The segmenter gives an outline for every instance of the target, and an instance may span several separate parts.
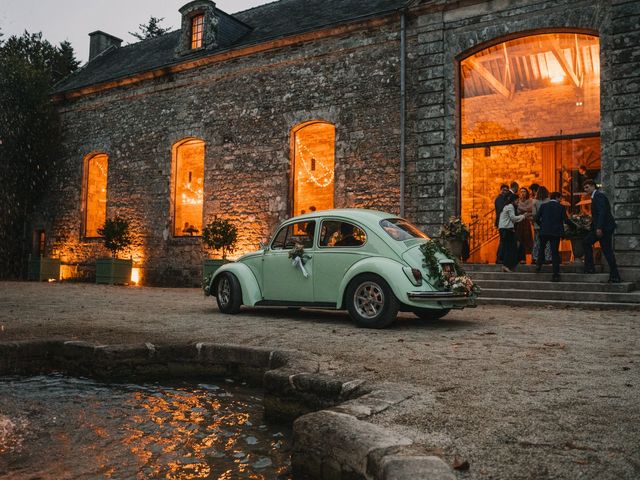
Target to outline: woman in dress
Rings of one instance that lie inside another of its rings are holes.
[[[540,186],[533,203],[532,216],[534,219],[541,205],[549,201],[549,192],[547,188],[543,186]],[[534,222],[534,232],[532,254],[532,259],[534,264],[537,263],[540,248],[539,235],[539,225]],[[550,243],[547,243],[544,254],[545,255],[544,262],[551,262],[551,250]]]
[[[533,201],[527,188],[523,187],[519,191],[519,197],[516,205],[517,207],[516,214],[526,214],[526,217],[522,221],[517,223],[515,229],[516,237],[519,247],[519,261],[526,263],[527,256],[532,254],[533,241],[532,222],[530,219],[532,214],[533,206]]]
[[[503,259],[502,272],[512,272],[516,267],[519,262],[518,255],[518,248],[515,233],[515,224],[522,221],[526,215],[516,215],[516,204],[518,197],[511,192],[508,197],[507,202],[500,215],[498,225],[503,241]]]

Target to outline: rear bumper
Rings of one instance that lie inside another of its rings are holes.
[[[454,308],[476,307],[475,296],[470,296],[464,293],[454,292],[431,291],[429,292],[419,291],[421,292],[408,292],[407,295],[409,300],[413,302],[442,302],[447,304]]]

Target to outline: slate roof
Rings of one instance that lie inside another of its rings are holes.
[[[217,50],[199,51],[193,54],[176,57],[175,53],[180,37],[180,30],[173,31],[161,36],[104,52],[55,86],[54,93],[61,93],[104,82],[124,78],[134,74],[169,66],[200,57],[211,55],[218,52],[264,42],[325,27],[344,23],[363,18],[376,16],[399,9],[405,4],[407,0],[280,0],[231,15],[215,9],[220,18],[218,46]],[[246,34],[238,39],[233,37],[231,30],[233,19],[239,20],[252,28]]]

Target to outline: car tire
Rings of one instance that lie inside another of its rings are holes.
[[[377,329],[386,327],[392,323],[396,319],[399,308],[399,303],[386,281],[377,275],[371,274],[362,274],[353,279],[350,283],[346,291],[346,305],[350,316],[359,327]]]
[[[216,299],[219,310],[224,313],[231,314],[239,313],[242,302],[242,294],[239,282],[235,275],[226,271],[219,278],[216,285]]]
[[[417,317],[423,320],[430,321],[434,321],[438,320],[447,315],[450,311],[450,309],[421,309],[419,310],[415,310],[414,313]]]

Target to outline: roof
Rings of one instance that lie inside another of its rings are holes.
[[[176,30],[155,38],[148,39],[122,47],[109,49],[57,84],[54,88],[54,93],[66,92],[112,80],[122,79],[132,75],[173,65],[225,51],[247,46],[365,18],[378,16],[399,9],[405,4],[406,0],[281,0],[230,15],[216,9],[216,13],[220,16],[218,46],[216,50],[198,51],[191,55],[176,56],[175,51],[180,38],[180,30]],[[238,21],[242,22],[252,28],[238,39],[233,25]]]

